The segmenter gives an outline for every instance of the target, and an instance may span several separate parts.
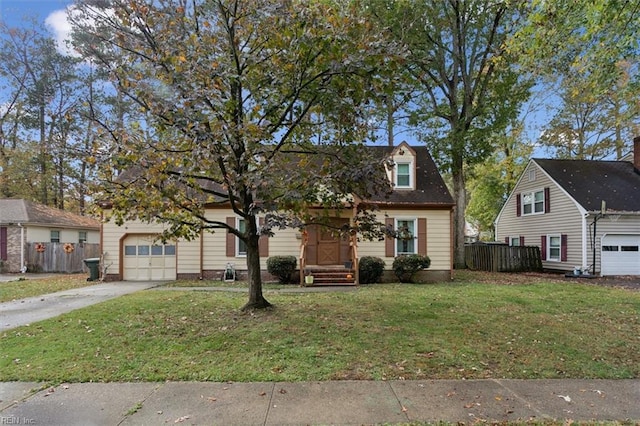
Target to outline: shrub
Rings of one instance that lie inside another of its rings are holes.
[[[271,274],[278,278],[280,283],[291,283],[291,276],[295,270],[297,265],[297,260],[295,256],[275,256],[267,258],[267,271]]]
[[[392,267],[395,274],[402,283],[409,283],[413,282],[413,277],[415,273],[430,266],[430,258],[426,256],[414,254],[412,255],[402,255],[395,258]]]
[[[366,284],[379,282],[384,270],[385,264],[384,260],[380,258],[371,256],[363,256],[359,261],[359,282],[362,284]]]

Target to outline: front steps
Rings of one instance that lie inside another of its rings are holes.
[[[355,270],[347,268],[341,265],[334,266],[330,265],[328,266],[308,266],[304,268],[305,276],[313,276],[313,283],[303,283],[304,286],[351,286],[356,285],[355,278]]]

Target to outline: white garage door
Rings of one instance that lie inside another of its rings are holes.
[[[602,275],[640,275],[640,235],[617,235],[613,234],[604,236],[602,240]]]
[[[175,245],[169,244],[163,245],[158,242],[153,242],[152,238],[148,236],[128,236],[124,243],[124,269],[123,274],[125,280],[136,281],[163,280],[176,280],[176,249]]]

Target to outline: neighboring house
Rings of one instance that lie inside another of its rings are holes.
[[[269,278],[266,272],[267,257],[281,255],[292,255],[299,259],[302,250],[306,266],[339,268],[364,256],[380,256],[386,263],[386,274],[389,280],[392,262],[396,255],[414,253],[429,255],[432,265],[423,275],[423,281],[447,280],[451,278],[452,262],[452,214],[454,202],[426,147],[413,147],[403,143],[396,147],[369,147],[381,156],[391,156],[396,166],[387,174],[395,189],[390,196],[366,201],[378,205],[377,215],[380,221],[395,228],[405,227],[413,237],[400,240],[388,238],[382,241],[342,240],[313,226],[308,226],[305,230],[291,229],[276,231],[275,236],[261,239],[261,265],[265,278]],[[103,269],[107,267],[106,280],[146,280],[188,278],[219,279],[229,263],[241,278],[246,274],[246,254],[243,246],[236,237],[222,230],[214,233],[203,233],[199,240],[192,241],[178,240],[164,245],[155,239],[166,225],[137,222],[126,222],[121,227],[110,221],[103,223],[102,242],[104,261]],[[211,206],[207,211],[208,218],[228,223],[232,226],[242,226],[241,219],[227,206]],[[346,209],[336,223],[348,223],[352,218],[352,210]],[[110,211],[105,209],[105,219],[109,218]]]
[[[87,243],[92,244],[98,244],[100,235],[100,222],[92,218],[78,215],[22,199],[0,199],[0,260],[3,272],[24,272],[29,258],[28,247],[32,244],[40,244],[43,250],[51,243],[63,244],[68,243],[73,245]]]
[[[640,275],[640,136],[634,139],[633,154],[625,157],[629,161],[604,161],[531,159],[498,216],[495,223],[497,241],[503,241],[513,245],[538,245],[541,249],[543,267],[550,270],[573,271],[576,267],[596,275]]]

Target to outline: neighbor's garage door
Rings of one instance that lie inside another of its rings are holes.
[[[602,240],[602,275],[640,275],[640,235],[619,235],[614,234],[604,236]]]
[[[163,245],[152,241],[151,237],[147,236],[128,236],[124,243],[124,279],[132,281],[167,280],[176,280],[176,246],[171,244]]]

